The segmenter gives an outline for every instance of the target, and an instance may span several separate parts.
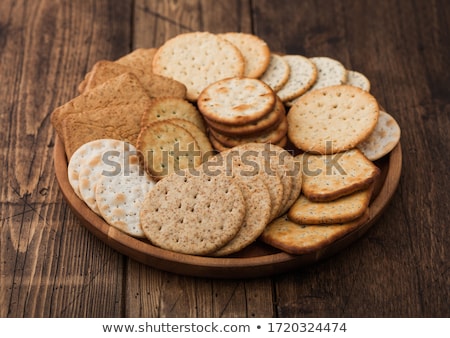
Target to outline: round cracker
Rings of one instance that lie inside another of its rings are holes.
[[[369,136],[369,137],[359,144],[357,146],[369,160],[374,161],[379,159],[389,153],[398,143],[400,141],[401,131],[399,126],[395,119],[389,114],[380,110],[380,114],[374,130]]]
[[[197,100],[200,93],[209,85],[221,79],[237,76],[243,76],[245,66],[244,59],[238,48],[228,41],[208,32],[193,32],[178,35],[175,37],[166,41],[158,50],[153,59],[152,65],[154,73],[174,79],[184,84],[187,89],[186,95],[188,100],[193,101]]]
[[[378,103],[372,95],[359,88],[347,85],[340,85],[320,89],[309,92],[299,98],[295,105],[291,107],[287,115],[288,123],[288,137],[296,147],[305,151],[326,154],[337,153],[354,147],[368,137],[376,125],[379,113]]]
[[[230,241],[239,230],[245,218],[245,201],[238,183],[231,177],[227,176],[223,173],[215,176],[202,174],[192,175],[184,171],[171,175],[160,181],[147,195],[143,203],[140,215],[142,228],[146,236],[151,243],[165,249],[186,254],[199,255],[209,254],[216,251]]]
[[[256,121],[270,112],[274,108],[276,100],[276,95],[270,87],[260,80],[251,78],[234,77],[219,81],[207,87],[200,95],[197,103],[200,111],[204,116],[210,120],[225,124],[238,125],[242,125]]]
[[[151,179],[148,175],[142,175],[138,174],[123,174],[111,176],[102,176],[98,182],[95,192],[95,197],[100,214],[105,220],[109,224],[114,227],[131,236],[141,238],[145,237],[140,224],[140,218],[139,214],[145,195],[155,186],[155,181]]]
[[[258,78],[265,72],[269,65],[270,61],[270,50],[266,42],[256,35],[239,32],[230,32],[226,33],[220,34],[218,36],[227,40],[237,47],[243,56],[245,63],[244,77]]]
[[[340,85],[345,83],[347,78],[347,71],[341,62],[329,57],[312,57],[308,59],[310,59],[315,65],[317,69],[317,79],[313,86],[309,89],[314,90],[330,86]]]
[[[277,54],[271,54],[270,62],[268,68],[260,78],[264,82],[270,86],[276,93],[285,85],[289,78],[290,74],[290,67],[287,61],[281,56]]]
[[[346,84],[358,87],[368,92],[370,91],[371,86],[370,82],[367,77],[363,74],[359,72],[352,70],[347,70]]]
[[[277,93],[277,94],[283,102],[286,102],[300,96],[304,93],[315,83],[318,73],[315,64],[309,59],[303,56],[299,55],[283,55],[282,57],[289,65],[290,69],[290,73],[288,81],[285,84]]]

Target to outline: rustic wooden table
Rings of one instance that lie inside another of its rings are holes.
[[[244,1],[174,0],[75,1],[63,0],[1,0],[0,5],[0,106],[1,206],[0,317],[450,317],[450,239],[448,206],[450,202],[449,174],[450,132],[450,7],[445,0],[380,1],[340,0],[248,0]],[[340,60],[345,66],[365,73],[372,82],[372,93],[397,120],[402,128],[403,170],[398,189],[383,216],[361,239],[333,257],[296,271],[264,278],[229,280],[189,277],[153,269],[122,255],[99,240],[84,228],[65,203],[55,178],[53,163],[54,133],[49,117],[54,108],[77,95],[77,85],[95,62],[101,59],[115,59],[136,48],[157,46],[177,34],[196,30],[216,32],[234,31],[253,32],[267,41],[272,50],[309,56],[329,56]]]

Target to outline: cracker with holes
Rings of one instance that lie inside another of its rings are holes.
[[[197,104],[200,111],[207,119],[225,124],[240,125],[256,121],[272,111],[276,102],[276,96],[272,89],[262,81],[257,79],[235,77],[218,81],[210,85],[200,94]]]
[[[373,132],[369,136],[369,137],[359,144],[357,146],[369,160],[374,161],[379,159],[393,150],[394,148],[400,141],[401,131],[399,126],[395,119],[389,114],[383,111],[380,111],[378,122]]]
[[[368,211],[361,216],[355,220],[345,223],[325,225],[299,225],[291,221],[285,217],[279,217],[268,225],[260,237],[261,241],[288,253],[296,255],[306,254],[315,252],[331,244],[340,238],[353,231],[369,220]]]
[[[154,188],[149,192],[144,200],[140,214],[142,228],[146,236],[151,243],[164,249],[186,254],[199,255],[206,255],[218,250],[229,242],[239,231],[245,219],[246,207],[244,198],[238,183],[232,177],[222,174],[213,176],[209,175],[190,175],[186,170],[182,173],[175,173],[158,182]]]
[[[371,86],[370,82],[367,77],[363,74],[359,72],[352,70],[347,70],[346,84],[358,87],[368,92],[370,91]]]
[[[187,120],[195,125],[205,133],[205,126],[202,115],[200,113],[194,105],[188,101],[177,97],[163,97],[154,99],[148,110],[142,114],[141,126],[143,127],[150,123],[157,121],[175,118]]]
[[[185,33],[168,40],[159,48],[154,57],[152,62],[153,72],[160,75],[172,78],[184,84],[187,88],[187,98],[191,101],[196,101],[201,91],[209,85],[219,80],[230,77],[243,76],[245,68],[245,62],[241,52],[230,42],[214,34],[206,32],[194,32],[192,33]]]
[[[140,154],[145,168],[152,177],[158,180],[168,175],[181,169],[190,168],[194,168],[202,163],[202,154],[197,142],[193,136],[189,131],[182,127],[164,120],[152,123],[143,128],[139,135],[136,147]]]
[[[270,62],[268,67],[264,73],[260,78],[264,82],[270,86],[276,93],[285,85],[289,78],[291,69],[287,61],[280,55],[272,53],[270,58]]]
[[[330,155],[317,155],[306,153],[299,155],[301,159],[303,167],[303,175],[302,192],[311,201],[323,202],[330,201],[368,187],[372,183],[380,173],[380,169],[364,156],[358,149],[355,148],[348,151]]]
[[[243,56],[245,64],[244,77],[258,78],[265,72],[269,65],[270,61],[270,50],[266,42],[256,35],[239,32],[227,32],[229,33],[218,34],[218,36],[227,40],[237,47]]]
[[[314,63],[309,59],[300,55],[283,55],[282,57],[288,64],[290,68],[290,73],[288,81],[284,85],[277,93],[281,100],[285,102],[295,99],[304,93],[315,84],[318,76],[318,72]]]
[[[367,138],[372,132],[376,126],[379,114],[379,107],[376,99],[369,93],[359,88],[347,85],[340,85],[315,90],[301,96],[294,106],[290,108],[287,115],[288,123],[288,137],[296,147],[305,151],[323,154],[335,153],[351,149]]]
[[[371,187],[350,194],[329,202],[314,202],[301,195],[289,210],[288,215],[290,220],[298,224],[332,224],[348,222],[360,217],[367,209],[370,201],[372,189]]]
[[[140,211],[145,195],[155,186],[155,181],[147,175],[142,173],[138,169],[127,173],[123,171],[119,174],[115,175],[101,176],[97,183],[95,191],[95,199],[100,214],[108,224],[133,237],[141,238],[145,237],[140,224]]]

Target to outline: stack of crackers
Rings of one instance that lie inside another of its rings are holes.
[[[194,32],[177,35],[158,48],[138,49],[114,61],[102,60],[97,62],[78,85],[79,95],[53,111],[51,121],[64,145],[68,161],[69,180],[77,196],[108,223],[131,236],[143,239],[162,248],[187,254],[219,257],[237,253],[257,239],[294,255],[314,251],[366,222],[373,184],[380,172],[373,162],[388,154],[400,140],[400,129],[392,116],[381,110],[376,99],[370,93],[370,82],[362,73],[347,69],[337,60],[327,57],[310,57],[274,53],[260,37],[251,34],[232,32],[220,34]]]

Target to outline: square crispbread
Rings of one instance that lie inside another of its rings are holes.
[[[330,201],[368,187],[376,178],[380,174],[380,169],[364,156],[361,151],[355,148],[348,151],[332,155],[315,155],[306,153],[298,155],[302,162],[303,174],[302,192],[311,201],[323,202]]]
[[[172,96],[181,98],[185,98],[186,94],[186,89],[185,85],[170,78],[147,72],[139,68],[135,68],[123,65],[112,61],[103,60],[97,62],[92,69],[91,74],[87,82],[84,90],[87,91],[117,76],[127,72],[136,75],[143,87],[149,97],[152,98],[166,96]]]
[[[188,101],[177,97],[162,97],[160,98],[153,99],[152,104],[149,110],[145,112],[142,116],[141,126],[143,127],[148,124],[156,121],[174,118],[178,118],[186,120],[196,125],[201,131],[206,132],[205,124],[202,116],[195,106]]]
[[[243,56],[245,64],[244,77],[258,78],[265,72],[269,65],[271,52],[266,42],[259,37],[253,34],[238,32],[228,32],[226,33],[218,34],[218,36],[227,40],[237,47]]]
[[[141,101],[143,97],[148,97],[146,92],[143,88],[137,77],[133,74],[129,73],[124,73],[78,96],[54,110],[51,116],[51,121],[58,135],[63,136],[61,131],[64,118],[69,115],[99,108],[111,107],[117,105],[124,105],[136,103]]]
[[[246,136],[252,136],[256,134],[276,128],[283,119],[285,115],[285,108],[282,101],[278,97],[274,109],[270,113],[255,121],[247,124],[241,125],[232,125],[219,123],[211,120],[207,120],[208,128],[221,134],[233,137]]]
[[[218,81],[208,86],[200,95],[197,103],[199,110],[204,116],[210,120],[225,124],[238,125],[242,125],[256,121],[272,111],[276,102],[276,95],[270,87],[260,80],[256,79],[240,77],[234,77]]]
[[[290,108],[287,115],[288,123],[288,137],[296,147],[304,151],[325,154],[335,153],[351,149],[368,137],[375,128],[379,114],[379,107],[376,99],[369,93],[359,88],[347,85],[339,85],[319,89],[309,92],[301,96],[294,106]]]
[[[369,160],[373,161],[377,160],[391,152],[400,141],[401,131],[399,126],[395,119],[389,114],[381,110],[380,113],[377,124],[373,132],[364,141],[357,145],[357,146]]]
[[[193,135],[189,131],[182,127],[166,120],[151,123],[142,129],[138,137],[136,148],[137,148],[142,159],[145,168],[152,177],[158,180],[175,172],[187,168],[193,168],[201,164],[205,155],[201,150]]]
[[[159,47],[153,59],[152,65],[154,73],[174,79],[184,84],[187,88],[187,99],[191,101],[196,101],[204,88],[217,81],[228,77],[243,76],[245,68],[245,62],[241,52],[232,43],[209,32],[193,32],[189,33],[180,34],[166,41],[163,45]]]
[[[318,253],[321,249],[326,247],[347,234],[357,229],[369,219],[369,215],[367,211],[362,216],[355,220],[345,223],[329,225],[299,225],[289,220],[286,216],[280,217],[275,220],[268,225],[260,237],[261,241],[265,243],[288,253],[296,255],[306,254],[314,252]]]
[[[314,202],[309,200],[303,195],[300,196],[290,209],[288,213],[288,218],[292,221],[298,224],[332,224],[348,222],[360,217],[366,210],[369,204],[372,192],[372,184],[369,188],[358,191],[329,202]]]
[[[264,74],[260,76],[260,80],[261,80],[271,87],[276,93],[285,85],[289,78],[290,74],[290,67],[287,61],[280,55],[272,53],[270,58],[270,62],[268,67],[264,73]]]
[[[245,201],[246,209],[246,215],[243,223],[237,234],[223,247],[211,254],[213,256],[223,256],[238,252],[252,243],[257,239],[270,221],[271,207],[270,195],[267,187],[262,179],[257,176],[236,176],[235,178],[239,184]]]
[[[206,255],[216,251],[230,241],[240,229],[245,219],[246,209],[245,201],[238,182],[224,173],[214,176],[202,174],[192,175],[186,170],[168,176],[158,182],[155,186],[145,197],[140,214],[142,228],[147,238],[152,244],[167,250],[194,255]]]
[[[288,80],[281,89],[277,91],[277,94],[283,102],[287,102],[298,97],[311,88],[316,82],[318,75],[317,69],[314,63],[309,59],[300,55],[283,55],[282,57],[288,64],[290,68],[290,74]]]
[[[371,84],[367,77],[363,74],[359,72],[352,70],[347,70],[346,84],[358,87],[368,92],[370,91],[371,85]]]
[[[95,199],[100,214],[108,224],[131,236],[139,238],[144,238],[145,236],[140,224],[140,210],[144,199],[146,195],[155,185],[155,181],[145,174],[140,173],[139,169],[127,173],[123,171],[118,175],[101,176],[97,183],[95,191]]]
[[[141,114],[149,109],[151,101],[148,97],[142,97],[141,102],[126,104],[94,109],[68,115],[63,121],[62,130],[63,140],[67,157],[70,159],[75,150],[85,143],[98,139],[109,138],[126,141],[136,146],[137,139],[141,129],[140,126]]]

